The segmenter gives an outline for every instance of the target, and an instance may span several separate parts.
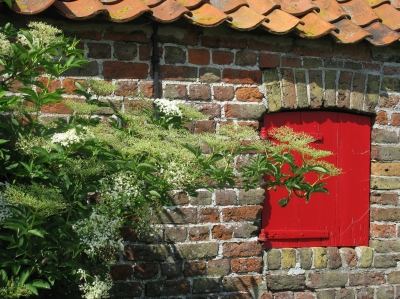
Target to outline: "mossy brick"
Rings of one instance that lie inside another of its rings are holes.
[[[119,60],[132,60],[136,58],[137,56],[138,51],[137,46],[136,44],[124,43],[114,43],[114,57],[118,59]]]
[[[96,110],[94,112],[95,114],[106,115],[110,115],[114,114],[114,109],[121,109],[122,105],[122,101],[117,100],[105,99],[101,99],[100,102],[109,106],[100,107]]]
[[[220,276],[224,276],[229,274],[230,272],[230,261],[227,259],[222,259],[218,260],[209,260],[208,263],[208,275]]]
[[[394,287],[392,286],[381,286],[376,289],[376,299],[393,299],[394,297]]]
[[[299,248],[298,251],[299,252],[300,266],[301,268],[307,270],[311,269],[312,265],[312,260],[313,252],[311,248]]]
[[[360,246],[355,249],[359,257],[359,267],[362,268],[370,268],[372,264],[373,258],[373,249],[370,247],[364,246]]]
[[[61,75],[66,76],[97,76],[99,73],[99,65],[97,61],[91,61],[83,65],[78,68],[72,68],[66,71]]]
[[[315,247],[317,248],[313,248],[314,252],[314,267],[317,269],[322,269],[327,267],[327,249],[322,247]]]
[[[236,52],[235,60],[235,64],[239,66],[245,67],[248,66],[253,66],[256,64],[257,60],[257,55],[253,52],[243,50]]]
[[[345,71],[341,71],[339,76],[338,87],[337,103],[337,107],[342,108],[350,108],[350,92],[353,73]]]
[[[400,148],[399,146],[389,145],[387,146],[381,146],[379,147],[378,156],[378,160],[383,161],[389,161],[396,160],[400,160]]]
[[[183,270],[182,272],[183,262],[181,261],[177,261],[175,262],[168,262],[162,263],[160,264],[161,276],[165,276],[168,279],[177,278],[182,276]]]
[[[257,236],[260,228],[259,229],[259,225],[255,225],[254,223],[243,222],[241,223],[236,223],[232,225],[233,227],[233,237],[236,238],[249,238]]]
[[[310,104],[311,108],[319,108],[322,106],[323,102],[323,74],[321,70],[310,70],[309,72],[308,70],[309,78],[310,100]]]
[[[171,248],[166,245],[142,245],[139,244],[135,245],[129,245],[125,246],[123,254],[124,260],[141,261],[164,261],[169,258],[172,254]]]
[[[196,67],[187,66],[183,66],[172,64],[174,65],[160,65],[159,68],[159,78],[162,80],[167,80],[188,81],[196,81],[198,77],[197,72],[198,74],[198,71]]]
[[[397,207],[395,208],[375,207],[371,207],[371,220],[374,221],[386,221],[395,222],[400,221],[400,208]]]
[[[278,249],[272,249],[267,252],[267,264],[268,270],[275,270],[280,269],[281,265],[281,251]]]
[[[397,143],[399,138],[398,139],[398,135],[396,131],[387,130],[385,129],[380,129],[376,128],[372,130],[371,138],[373,143]]]
[[[250,291],[254,289],[259,285],[262,283],[262,275],[244,275],[242,276],[237,276],[233,277],[225,276],[222,281],[223,289],[226,292],[247,291]]]
[[[210,191],[206,190],[198,190],[197,193],[198,193],[197,196],[189,196],[189,202],[190,204],[195,206],[200,205],[210,205],[212,201],[212,194]]]
[[[192,293],[196,294],[203,293],[217,293],[222,291],[221,278],[198,278],[193,280],[193,289]]]
[[[221,70],[217,68],[207,67],[203,67],[199,69],[199,78],[200,82],[205,83],[213,83],[220,82],[221,80]]]
[[[157,263],[137,263],[134,267],[134,277],[138,279],[150,279],[157,276],[159,271],[159,268]]]
[[[187,92],[186,85],[182,84],[166,84],[165,88],[164,89],[164,96],[165,98],[176,99],[186,99],[187,97]]]
[[[335,107],[336,105],[336,83],[337,71],[331,70],[326,70],[325,73],[325,94],[324,107]]]
[[[196,208],[178,208],[172,209],[168,208],[164,208],[161,214],[157,217],[155,221],[159,223],[170,224],[179,224],[196,223],[197,221],[197,212]]]
[[[329,290],[324,290],[318,291],[318,290],[316,291],[317,299],[335,299],[335,290],[333,289],[327,289]]]
[[[373,272],[367,272],[355,273],[349,274],[349,286],[362,286],[377,285],[385,283],[385,277],[383,272],[379,271],[375,271]]]
[[[354,290],[352,289],[348,289],[342,288],[338,290],[336,290],[336,299],[353,299],[354,297]]]
[[[306,75],[305,71],[301,70],[295,70],[296,87],[297,91],[298,104],[299,108],[304,108],[309,106],[308,102],[307,87],[306,79]]]
[[[257,50],[277,52],[291,52],[293,48],[294,38],[289,36],[263,35],[257,35],[250,38],[248,48],[252,50]]]
[[[191,260],[196,259],[207,258],[214,257],[218,255],[218,250],[219,246],[218,243],[214,242],[205,242],[207,243],[187,244],[175,244],[175,254],[177,258],[183,259],[187,259]]]
[[[265,196],[265,190],[263,189],[251,189],[247,191],[243,190],[245,189],[240,189],[239,192],[238,201],[239,199],[239,205],[252,205],[261,204],[264,202]]]
[[[230,190],[218,189],[219,190],[215,190],[215,199],[216,205],[223,205],[221,206],[228,205],[236,205],[237,203],[237,198],[236,193],[234,190]]]
[[[393,45],[382,47],[370,47],[372,54],[372,59],[376,61],[389,62],[391,63],[400,62],[400,47],[396,44],[397,45]]]
[[[110,291],[110,295],[114,298],[125,298],[133,296],[134,297],[140,297],[142,296],[144,287],[143,286],[140,282],[115,282],[112,287]]]
[[[295,41],[293,52],[296,54],[303,56],[307,56],[324,57],[329,58],[333,56],[333,43],[332,39],[325,38],[321,38],[310,43],[307,39],[297,38]]]
[[[399,252],[400,252],[400,241],[392,240],[370,240],[370,242],[369,246],[375,250],[375,252],[380,253]]]
[[[207,272],[207,265],[205,261],[186,261],[184,265],[184,270],[183,272],[184,276],[188,277],[192,277],[196,276],[205,275]]]
[[[89,50],[87,54],[89,58],[100,59],[112,58],[111,57],[111,45],[106,43],[87,43],[88,49]],[[116,48],[117,52],[118,50],[118,45]]]
[[[272,274],[266,276],[267,285],[269,290],[274,291],[284,291],[289,290],[293,291],[300,290],[304,290],[306,286],[306,282],[305,284],[306,279],[305,275],[276,275]]]
[[[339,287],[343,287],[347,284],[348,278],[348,274],[346,273],[331,271],[332,272],[318,273],[310,273],[309,275],[309,279],[307,283],[307,286],[311,288],[324,288]]]
[[[183,49],[179,47],[165,46],[164,51],[164,59],[166,64],[173,64],[180,63],[182,64],[186,62],[186,51]]]
[[[183,279],[178,280],[155,281],[153,281],[146,283],[146,296],[150,297],[163,296],[169,296],[184,295],[190,293],[190,281]]]
[[[355,73],[353,78],[351,95],[350,96],[350,108],[356,110],[361,111],[363,107],[363,105],[365,86],[366,77],[364,74],[360,73]]]
[[[342,60],[334,59],[328,58],[330,59],[325,59],[323,60],[324,64],[324,67],[328,69],[331,68],[343,68],[344,63],[343,62]]]
[[[224,107],[225,114],[226,118],[248,119],[261,119],[262,115],[266,112],[266,108],[264,104],[226,104]]]
[[[171,201],[172,205],[187,205],[189,202],[189,198],[186,192],[169,192],[168,195],[168,199]]]
[[[381,192],[374,191],[371,195],[370,201],[373,203],[384,205],[397,205],[399,199],[399,195],[397,193],[393,192]]]
[[[387,268],[396,267],[397,265],[397,261],[400,258],[398,254],[395,255],[391,254],[379,254],[381,255],[376,255],[374,258],[374,267],[377,268]]]
[[[186,240],[187,236],[187,227],[181,226],[175,226],[173,227],[166,227],[164,237],[166,242],[182,242]]]
[[[329,268],[332,269],[337,269],[341,267],[342,266],[342,262],[340,252],[338,248],[336,247],[327,247],[327,250],[329,254],[328,263]]]
[[[293,109],[297,108],[297,99],[295,87],[294,74],[293,69],[289,68],[283,68],[281,69],[282,77],[282,85],[283,107],[286,108]]]
[[[400,284],[400,271],[393,271],[388,274],[387,275],[387,283],[392,284]]]
[[[201,226],[193,226],[189,228],[188,233],[188,240],[193,241],[206,241],[210,239],[210,229],[208,225],[205,225]]]
[[[400,189],[400,181],[398,178],[394,177],[373,177],[371,180],[371,188],[374,189],[387,190]]]
[[[370,112],[375,112],[375,108],[378,102],[379,98],[379,94],[380,76],[376,75],[368,75],[367,80],[367,86],[366,90],[364,103],[363,107],[363,111]]]
[[[359,62],[349,61],[344,61],[344,68],[356,70],[354,69],[361,69],[363,68],[363,64]]]
[[[281,110],[282,106],[281,93],[281,87],[279,78],[279,74],[277,69],[270,69],[264,71],[264,82],[266,90],[266,95],[268,104],[268,108],[269,112],[273,112]]]
[[[303,67],[306,68],[315,68],[322,67],[322,60],[318,58],[303,57]]]
[[[399,92],[400,90],[400,78],[394,77],[384,77],[382,81],[381,90],[384,91]]]
[[[356,298],[359,299],[373,299],[374,297],[374,288],[370,287],[365,287],[357,289],[356,290]]]
[[[281,251],[282,256],[281,257],[281,263],[282,269],[289,269],[295,267],[296,263],[296,250],[292,248],[283,248]]]

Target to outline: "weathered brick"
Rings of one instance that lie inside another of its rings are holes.
[[[221,115],[221,107],[219,104],[213,103],[197,103],[190,102],[188,105],[196,108],[200,112],[206,115],[210,116],[210,118],[215,118],[213,117],[219,118]]]
[[[256,70],[252,70],[234,69],[224,68],[222,75],[222,81],[226,83],[239,84],[261,84],[261,82],[262,76],[261,71]]]
[[[314,267],[318,269],[326,268],[327,266],[327,248],[317,247],[315,248],[314,249]]]
[[[389,95],[385,93],[383,94],[381,94],[379,101],[379,107],[392,108],[396,107],[399,102],[400,98],[400,96],[396,94],[391,94]],[[396,115],[395,120],[396,126],[400,125],[400,121],[398,120],[398,116],[399,117],[397,113],[395,114],[396,113],[392,114],[392,125],[395,125],[394,123],[393,116]]]
[[[206,209],[201,209],[199,212],[199,223],[205,223],[209,222],[213,223],[220,222],[220,215],[218,209],[214,208],[204,208]]]
[[[172,227],[166,227],[165,230],[165,241],[168,242],[182,242],[186,240],[187,236],[187,228],[182,226],[176,226]]]
[[[278,292],[274,293],[274,299],[294,299],[294,293],[289,291],[285,292]]]
[[[363,102],[364,96],[365,84],[366,76],[363,74],[359,73],[355,73],[353,78],[352,89],[350,97],[350,108],[356,110],[361,111],[363,107]]]
[[[294,82],[294,74],[292,69],[281,69],[282,75],[282,87],[283,103],[283,107],[286,108],[290,108],[292,109],[297,108],[297,100]]]
[[[105,31],[104,39],[107,40],[133,42],[146,43],[150,42],[150,36],[148,35],[143,31],[136,30],[134,31],[129,31],[125,30],[121,31],[110,29]]]
[[[159,68],[159,78],[163,80],[167,80],[188,81],[196,81],[197,79],[197,68],[195,67],[184,66],[168,65],[160,65]]]
[[[218,243],[212,242],[208,242],[206,243],[181,244],[174,244],[177,258],[184,259],[199,259],[208,257],[213,257],[217,256],[218,252]]]
[[[177,278],[182,276],[182,268],[183,264],[182,261],[178,261],[174,262],[168,262],[162,263],[160,264],[161,276],[165,276],[168,279]]]
[[[348,278],[348,274],[339,272],[337,272],[331,271],[333,272],[319,273],[310,273],[309,276],[309,281],[307,284],[308,287],[315,288],[324,288],[339,287],[343,287],[346,285]]]
[[[222,282],[223,286],[223,290],[227,292],[242,291],[247,291],[251,290],[261,283],[262,281],[262,276],[260,275],[252,275],[250,276],[243,276],[229,277],[225,276]]]
[[[163,296],[171,296],[182,295],[190,293],[190,282],[184,278],[179,280],[154,281],[146,282],[146,295],[150,297]]]
[[[393,299],[394,297],[394,287],[392,286],[381,286],[377,288],[376,293],[376,299]]]
[[[373,175],[382,176],[400,176],[400,163],[396,162],[387,162],[385,163],[372,163],[371,166],[371,172]]]
[[[269,275],[266,275],[267,285],[270,290],[275,291],[279,291],[292,290],[292,291],[305,289],[306,285],[306,277],[303,275],[294,275],[296,276],[288,275],[278,275],[273,274]]]
[[[62,102],[49,104],[42,106],[41,112],[43,113],[56,114],[71,114],[74,112],[65,104],[66,99],[65,98]],[[74,99],[69,99],[72,100]]]
[[[111,45],[106,43],[87,43],[88,49],[89,49],[88,56],[90,58],[100,59],[111,58]]]
[[[347,264],[349,267],[353,267],[357,266],[358,261],[358,257],[356,252],[355,249],[351,248],[341,248],[340,251],[344,254],[345,260]]]
[[[179,29],[177,26],[173,27],[169,26],[159,26],[158,32],[159,42],[163,44],[166,43],[174,43],[180,45],[184,45],[197,46],[199,42],[200,31],[194,26],[181,26]]]
[[[299,299],[314,299],[316,298],[316,294],[310,291],[306,291],[304,292],[297,292],[296,294],[296,298]]]
[[[199,78],[200,82],[205,83],[213,83],[220,82],[221,80],[221,71],[219,68],[207,67],[201,67],[199,70]]]
[[[193,227],[190,227],[189,230],[189,235],[188,239],[191,241],[205,241],[210,239],[210,230],[208,226],[197,226]]]
[[[369,112],[375,112],[375,108],[378,102],[379,98],[379,91],[380,77],[377,75],[368,75],[367,80],[366,86],[367,86],[366,90],[364,103],[363,110]]]
[[[238,39],[226,36],[214,36],[204,35],[202,39],[202,45],[206,47],[219,48],[226,48],[243,49],[245,48],[247,44],[247,39],[243,38]]]
[[[289,269],[295,267],[296,263],[296,250],[292,248],[285,248],[281,249],[281,251],[282,256],[281,257],[281,265],[282,269]]]
[[[338,93],[337,106],[341,108],[350,108],[350,93],[351,85],[353,74],[350,72],[342,71],[339,76],[338,89]]]
[[[325,96],[324,107],[335,107],[336,105],[336,82],[337,72],[332,70],[326,70],[325,73]]]
[[[400,79],[396,77],[385,77],[382,82],[381,90],[386,91],[390,91],[399,92],[400,90]]]
[[[313,253],[311,248],[300,248],[298,249],[300,261],[300,267],[303,269],[307,270],[311,269],[312,265],[312,259]]]
[[[316,292],[317,296],[317,299],[335,299],[335,290],[333,289],[328,289],[330,290],[326,290],[318,291]]]
[[[281,265],[281,254],[280,250],[276,249],[272,249],[267,252],[267,262],[268,270],[275,270],[280,269]],[[311,258],[310,259],[311,261]]]
[[[365,272],[361,273],[349,274],[349,286],[356,286],[360,285],[365,286],[373,285],[382,284],[386,281],[385,280],[383,272]]]
[[[137,235],[134,231],[132,227],[126,226],[122,226],[124,227],[120,227],[119,230],[124,241],[135,242],[138,240]]]
[[[143,287],[141,283],[139,282],[123,282],[119,283],[113,283],[112,289],[110,291],[111,296],[117,298],[125,298],[130,296],[139,297],[142,295],[143,291]]]
[[[394,126],[400,126],[400,113],[393,113],[391,117],[391,125]]]
[[[355,60],[364,61],[371,61],[371,52],[369,46],[364,41],[356,44],[343,44],[335,43],[334,46],[334,54],[333,52],[334,57],[338,58]]]
[[[256,64],[257,60],[257,56],[254,52],[246,51],[238,51],[237,53],[236,51],[235,63],[236,65],[241,66],[253,66]]]
[[[228,275],[230,272],[230,261],[226,259],[222,259],[218,260],[209,260],[208,263],[208,274],[211,275],[221,276]]]
[[[390,272],[387,276],[387,283],[392,284],[400,284],[400,271],[394,271]]]
[[[231,260],[231,266],[232,272],[237,273],[255,272],[260,273],[262,272],[262,263],[263,261],[261,257],[259,258],[235,258]]]
[[[188,49],[188,57],[189,63],[200,65],[208,65],[210,62],[210,54],[209,50],[203,49]]]
[[[359,258],[359,267],[362,268],[367,268],[371,267],[373,258],[373,249],[369,247],[365,246],[359,246],[361,247],[356,247],[356,251]]]
[[[336,291],[336,298],[339,299],[353,299],[354,297],[354,291],[353,289],[349,289],[341,288],[341,289]]]
[[[170,247],[165,245],[126,245],[123,253],[124,257],[124,260],[145,261],[164,261],[172,255]]]
[[[198,121],[195,123],[194,132],[195,134],[204,133],[202,132],[215,133],[216,131],[216,122],[213,120],[207,120],[205,121]]]
[[[378,124],[382,125],[386,125],[388,124],[388,120],[387,113],[386,111],[381,110],[379,111],[378,111],[375,119],[375,123]]]
[[[246,206],[242,207],[224,208],[222,209],[223,221],[227,222],[232,221],[238,222],[247,221],[253,221],[257,220],[261,218],[262,207],[260,206]]]
[[[400,182],[397,178],[391,177],[384,177],[378,178],[380,177],[373,177],[371,181],[371,188],[373,189],[390,190],[395,189],[399,189],[400,187]]]
[[[298,55],[305,56],[328,57],[332,57],[333,53],[332,40],[330,39],[321,38],[311,43],[306,39],[301,39],[299,38],[295,40],[295,43],[293,51],[293,52]]]
[[[234,96],[234,88],[231,86],[214,86],[213,88],[214,98],[215,100],[220,101],[229,101],[233,100]]]
[[[389,238],[396,237],[396,225],[392,224],[381,224],[371,223],[370,226],[370,236],[372,237],[385,238]]]
[[[149,98],[153,98],[154,96],[154,83],[152,82],[140,82],[140,91],[145,97]]]
[[[273,70],[268,70],[264,71],[264,81],[266,90],[266,94],[268,103],[268,110],[271,112],[279,111],[282,107],[281,94],[281,90],[278,70],[276,69],[271,69]]]
[[[115,94],[119,96],[133,97],[137,95],[138,91],[138,85],[136,81],[130,80],[118,80],[116,83],[116,85]]]
[[[200,100],[204,101],[212,99],[211,98],[211,90],[209,85],[199,84],[193,84],[189,86],[189,100]]]
[[[247,191],[243,190],[245,189],[240,189],[239,192],[239,204],[242,205],[248,205],[261,204],[264,202],[265,196],[265,190],[263,189],[251,189]]]
[[[136,58],[137,56],[138,49],[136,44],[122,43],[115,43],[114,46],[114,57],[118,59],[119,60],[132,60]]]
[[[186,205],[189,203],[189,199],[188,195],[184,192],[169,192],[168,194],[168,198],[171,202],[172,205]]]
[[[110,267],[110,275],[112,280],[114,281],[119,280],[123,280],[128,281],[132,279],[133,269],[131,265],[116,265]]]
[[[297,93],[298,103],[299,108],[304,108],[309,106],[308,100],[307,89],[306,75],[305,71],[301,70],[295,70],[296,86]]]
[[[371,136],[372,142],[379,143],[397,143],[398,141],[398,137],[397,132],[384,129],[380,129],[376,128],[372,130],[372,132]]]
[[[212,52],[212,59],[214,64],[224,65],[228,65],[233,63],[234,55],[232,52],[228,51],[221,51],[217,50]]]
[[[281,66],[283,67],[298,68],[302,66],[302,61],[300,58],[296,57],[287,56],[283,56]]]
[[[397,259],[398,261],[400,259],[399,255],[385,254],[381,255],[376,255],[374,258],[374,267],[377,268],[387,268],[396,267],[397,263]]]
[[[129,112],[133,111],[138,112],[143,110],[141,109],[152,109],[153,105],[152,101],[144,100],[132,100],[124,99],[123,104],[124,102],[124,108],[125,112]]]
[[[400,221],[400,208],[387,208],[375,207],[371,207],[371,221]]]
[[[261,256],[262,252],[262,245],[257,242],[244,242],[240,243],[232,242],[227,242],[223,244],[223,256],[228,257],[238,257],[257,256]]]
[[[215,201],[217,205],[236,205],[237,203],[236,192],[233,190],[229,190],[219,189],[215,191]]]
[[[256,39],[253,35],[251,38],[248,45],[249,49],[254,50],[268,51],[277,52],[291,52],[293,48],[294,38],[286,35],[284,36],[269,35],[267,36],[263,35],[259,35]]]
[[[369,246],[373,248],[377,253],[400,252],[400,243],[399,241],[389,240],[370,240],[370,242]]]
[[[213,293],[220,292],[222,291],[221,278],[198,278],[193,280],[193,292],[194,294],[203,293]]]
[[[315,68],[322,67],[322,60],[318,58],[314,58],[304,57],[303,60],[303,67],[306,68]]]
[[[105,79],[144,79],[148,77],[149,71],[149,65],[146,63],[124,62],[114,61],[104,61],[103,64],[103,71],[102,73]]]
[[[266,107],[264,105],[252,104],[226,104],[224,107],[225,112],[225,116],[228,118],[247,119],[260,119],[265,111],[266,111]]]
[[[175,208],[177,209],[164,208],[162,212],[157,218],[157,219],[159,223],[170,224],[179,224],[196,223],[197,221],[197,210],[194,208]]]
[[[374,297],[374,288],[364,287],[366,288],[361,288],[356,290],[356,298],[359,299],[373,299]]]
[[[236,91],[236,97],[238,101],[251,102],[261,102],[263,98],[264,97],[262,93],[260,93],[259,89],[255,87],[241,87],[243,88],[238,88]]]
[[[186,62],[186,51],[180,47],[169,46],[165,46],[164,51],[164,59],[166,64],[174,64],[178,63],[182,64]]]
[[[206,262],[202,261],[189,261],[184,263],[184,276],[189,276],[191,277],[196,276],[203,275],[207,273],[207,266]]]
[[[252,223],[242,222],[244,223],[237,223],[233,224],[233,237],[238,238],[250,238],[258,235],[259,230],[259,226],[255,225]]]
[[[233,229],[231,226],[221,225],[217,225],[212,228],[212,236],[214,239],[223,240],[227,240],[232,239],[233,233]]]
[[[274,54],[260,53],[259,58],[259,67],[262,69],[274,68],[279,67],[280,63],[280,59],[279,55]]]
[[[158,275],[158,265],[155,263],[139,263],[134,266],[134,274],[135,278],[140,279],[150,279]],[[130,266],[131,268],[133,267],[131,266]]]
[[[187,95],[186,85],[180,84],[166,84],[164,91],[164,96],[165,98],[176,99],[186,99]]]
[[[341,267],[342,266],[342,262],[340,253],[338,248],[336,247],[327,247],[327,250],[329,254],[328,265],[330,269],[336,269]]]

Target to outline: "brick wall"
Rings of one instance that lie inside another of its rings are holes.
[[[400,52],[398,46],[375,48],[363,43],[352,45],[334,44],[331,39],[308,40],[287,36],[273,36],[260,31],[242,33],[223,28],[205,29],[193,27],[184,22],[176,25],[160,25],[158,52],[160,56],[160,83],[162,97],[176,99],[196,107],[210,118],[195,124],[195,132],[215,132],[224,122],[233,122],[259,129],[264,113],[297,109],[332,109],[370,115],[373,122],[371,153],[371,218],[370,247],[342,248],[338,247],[264,250],[258,240],[263,199],[263,189],[246,192],[239,188],[214,191],[200,190],[198,198],[177,193],[172,196],[172,206],[166,207],[156,222],[154,235],[138,236],[127,228],[122,228],[126,246],[117,264],[111,267],[111,276],[115,281],[114,298],[251,298],[300,299],[361,298],[392,299],[400,297],[400,272],[397,267],[400,256],[400,231],[397,223],[400,219],[399,197],[400,181],[399,109],[400,89]],[[146,19],[141,23],[115,24],[92,21],[83,23],[46,19],[63,29],[68,35],[81,37],[81,47],[86,50],[90,63],[82,69],[71,71],[58,82],[53,82],[55,87],[63,86],[68,92],[74,88],[73,81],[93,76],[110,80],[118,85],[117,90],[108,96],[117,106],[126,109],[133,105],[138,93],[150,98],[154,96],[153,76],[150,56],[152,51],[150,40],[152,30]],[[60,103],[44,107],[43,117],[70,114],[68,108]],[[80,100],[72,92],[67,100]],[[106,109],[98,112],[105,115],[112,113]]]

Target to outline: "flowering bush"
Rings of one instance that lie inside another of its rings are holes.
[[[114,256],[124,245],[119,234],[119,227],[129,225],[140,233],[150,229],[153,216],[168,200],[168,194],[174,190],[195,194],[198,187],[214,188],[234,185],[237,177],[242,175],[245,189],[259,186],[260,176],[266,172],[272,178],[264,184],[269,188],[282,186],[288,189],[288,197],[281,202],[285,206],[293,194],[304,196],[308,200],[313,192],[327,192],[321,180],[338,171],[331,165],[319,160],[331,153],[312,149],[308,145],[313,139],[284,129],[276,130],[275,135],[283,142],[278,147],[259,139],[256,133],[247,127],[222,126],[218,134],[191,134],[185,125],[206,117],[194,109],[164,99],[136,101],[142,106],[129,112],[114,110],[114,115],[105,122],[96,114],[100,106],[107,105],[99,97],[113,92],[113,84],[92,79],[84,85],[77,83],[77,94],[85,98],[85,102],[64,101],[75,112],[67,119],[59,119],[48,122],[39,120],[43,106],[62,101],[63,89],[49,90],[50,83],[68,69],[83,65],[82,52],[76,48],[78,41],[63,37],[57,28],[35,22],[28,25],[29,29],[16,30],[9,24],[0,29],[0,110],[3,114],[0,120],[0,294],[0,298],[16,298],[33,295],[47,296],[61,283],[69,284],[64,295],[72,299],[71,289],[73,285],[88,299],[107,298],[112,284],[108,277],[107,264],[114,262]],[[240,172],[234,167],[236,156],[251,149],[259,151]],[[294,149],[303,156],[302,165],[297,165],[291,153]],[[312,171],[319,175],[315,182],[307,182],[304,175]],[[251,146],[242,146],[245,138]],[[290,171],[281,172],[285,164]]]

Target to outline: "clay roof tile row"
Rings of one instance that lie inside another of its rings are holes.
[[[127,22],[135,19],[142,15],[146,16],[160,23],[169,23],[183,18],[196,25],[204,27],[215,27],[224,22],[236,30],[247,31],[260,28],[274,34],[285,34],[292,32],[304,38],[315,39],[327,35],[331,35],[337,43],[355,43],[364,39],[377,46],[388,45],[400,39],[400,0],[63,0],[14,0],[12,8],[15,12],[22,14],[37,14],[51,7],[55,7],[65,17],[76,20],[85,20],[100,15],[113,22]]]

